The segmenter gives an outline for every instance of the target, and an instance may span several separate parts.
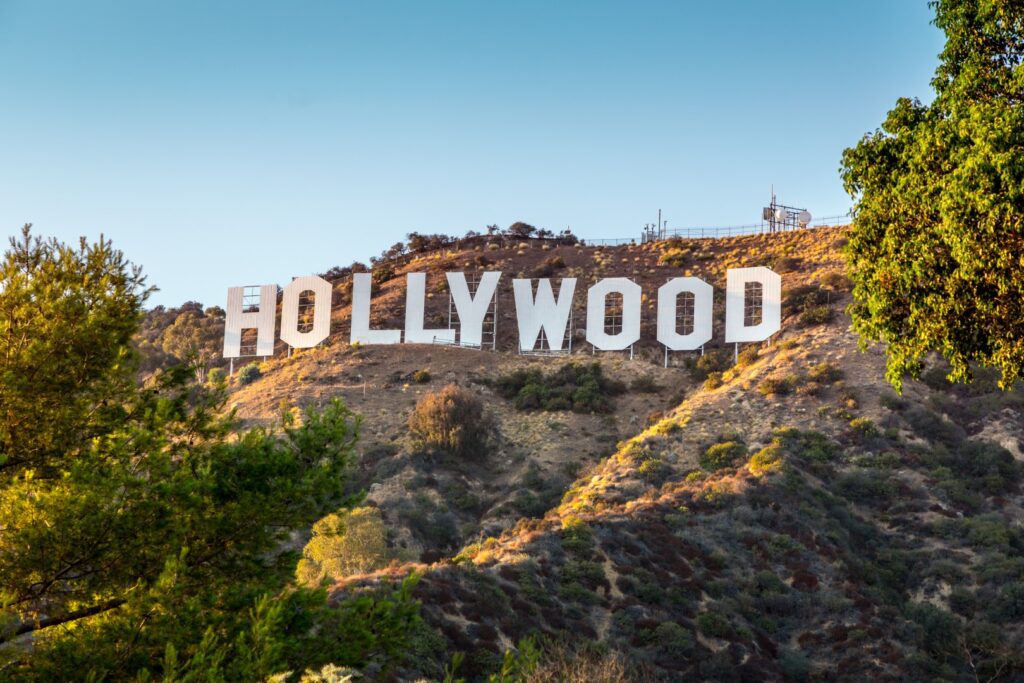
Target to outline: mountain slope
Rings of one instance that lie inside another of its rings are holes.
[[[423,574],[417,592],[434,639],[409,659],[398,678],[437,677],[452,650],[469,653],[460,674],[472,679],[496,668],[502,652],[533,632],[574,643],[593,642],[628,657],[651,677],[720,680],[1012,679],[1023,672],[1024,560],[1021,393],[1000,393],[986,372],[970,387],[949,387],[938,363],[898,398],[885,383],[882,348],[859,351],[845,314],[839,229],[748,238],[602,249],[572,247],[562,275],[598,261],[608,268],[580,276],[630,274],[650,293],[669,274],[696,273],[720,289],[726,268],[769,263],[783,274],[786,316],[781,333],[768,344],[747,347],[734,368],[728,352],[678,358],[680,367],[661,368],[656,347],[642,347],[635,361],[600,355],[607,376],[659,392],[626,391],[610,416],[518,411],[493,391],[494,381],[519,367],[570,362],[430,347],[350,349],[336,345],[267,363],[264,378],[234,394],[243,417],[264,420],[280,398],[298,404],[340,394],[367,418],[366,481],[375,481],[370,496],[398,530],[396,541],[422,561],[338,582],[334,597],[415,571]],[[423,367],[436,377],[465,384],[486,398],[501,427],[495,448],[473,463],[421,458],[403,431],[417,389],[410,373]],[[472,256],[467,252],[414,259],[383,283],[386,292],[406,270],[450,267]],[[548,255],[495,250],[490,267],[527,271]],[[445,513],[453,516],[456,532],[429,537]],[[398,315],[385,305],[380,323]]]

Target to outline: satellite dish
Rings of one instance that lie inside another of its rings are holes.
[[[812,216],[810,212],[806,210],[799,212],[798,219],[798,224],[806,226],[811,222]]]
[[[785,209],[781,208],[777,208],[775,211],[775,217],[777,221],[784,222],[786,218],[786,213]]]

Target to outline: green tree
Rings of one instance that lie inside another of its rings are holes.
[[[220,358],[224,333],[224,318],[223,311],[215,306],[205,311],[186,310],[180,313],[172,324],[165,329],[161,339],[164,352],[189,365],[193,369],[197,382],[204,382],[208,368]]]
[[[326,578],[339,579],[352,574],[368,572],[384,567],[395,556],[386,543],[386,530],[380,511],[372,507],[359,507],[351,510],[343,509],[328,515],[314,524],[312,537],[303,550],[303,557],[299,562],[296,574],[300,584],[315,588]]]
[[[0,262],[0,352],[0,630],[0,680],[132,679],[149,671],[173,681],[179,668],[225,673],[181,680],[254,680],[280,669],[299,653],[312,659],[340,652],[326,647],[302,649],[318,619],[336,620],[341,611],[324,612],[324,594],[289,590],[296,557],[281,550],[290,530],[305,527],[329,511],[357,503],[359,495],[345,495],[360,419],[338,401],[283,422],[278,429],[260,428],[237,434],[222,388],[196,385],[184,365],[159,375],[144,387],[137,385],[132,341],[148,292],[142,274],[105,240],[75,248],[31,237],[28,226]],[[407,591],[396,598],[361,596],[350,608],[360,621],[344,625],[365,648],[342,653],[353,660],[394,643],[416,612]]]
[[[887,343],[889,381],[900,390],[904,376],[919,377],[926,353],[938,349],[952,365],[950,380],[971,381],[971,362],[1000,368],[1004,389],[1020,377],[1024,363],[1024,153],[1024,6],[1011,0],[942,0],[930,3],[936,13],[935,24],[945,32],[946,41],[934,79],[935,99],[928,106],[916,100],[900,99],[880,128],[843,153],[841,172],[846,190],[854,199],[854,222],[846,252],[854,283],[853,325],[863,339]]]

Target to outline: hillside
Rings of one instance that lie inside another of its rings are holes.
[[[1024,494],[1024,401],[1019,390],[1001,393],[984,371],[971,386],[949,386],[939,362],[897,397],[885,382],[883,348],[860,351],[843,310],[850,301],[841,258],[842,228],[774,235],[598,248],[494,241],[376,264],[375,325],[401,326],[405,272],[428,272],[428,325],[447,326],[446,270],[500,270],[506,275],[498,300],[498,353],[435,346],[349,347],[349,285],[344,277],[336,282],[332,341],[316,349],[277,356],[261,365],[262,376],[247,386],[233,385],[231,400],[245,422],[269,422],[283,409],[340,398],[364,417],[360,484],[385,517],[401,562],[375,574],[350,577],[335,584],[333,600],[416,571],[426,629],[402,668],[389,674],[399,679],[441,678],[451,652],[468,654],[457,674],[472,680],[498,668],[503,653],[534,632],[566,643],[576,668],[624,663],[629,680],[1013,680],[1024,673]],[[603,276],[629,276],[644,288],[644,331],[635,354],[592,352],[579,336],[571,357],[534,358],[515,355],[513,305],[507,280],[512,276],[580,277],[577,293]],[[454,382],[481,396],[497,428],[487,450],[467,460],[421,453],[409,435],[406,422],[419,397]],[[746,345],[734,367],[731,349],[720,348],[725,268],[769,265],[783,276],[783,331],[764,345]],[[699,275],[716,288],[715,340],[703,353],[674,353],[667,368],[653,337],[653,293],[669,276]],[[521,410],[500,389],[518,369],[551,374],[568,364],[594,362],[612,387],[608,412]]]

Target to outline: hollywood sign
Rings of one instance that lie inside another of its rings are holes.
[[[463,272],[446,272],[450,296],[459,320],[457,329],[431,329],[424,327],[426,273],[409,273],[406,277],[405,329],[371,329],[372,284],[371,273],[353,273],[351,342],[365,345],[442,343],[481,347],[484,321],[493,301],[501,275],[498,271],[485,271],[473,293]],[[725,341],[729,343],[764,341],[781,328],[781,276],[766,267],[728,269],[726,282]],[[713,287],[698,277],[671,278],[657,290],[657,340],[669,351],[697,350],[712,339]],[[641,337],[642,287],[624,276],[601,279],[587,290],[586,341],[599,351],[628,350]],[[577,278],[561,278],[557,297],[549,279],[512,279],[520,352],[536,350],[542,330],[551,351],[561,351],[572,308]],[[283,291],[280,339],[293,348],[313,348],[330,336],[332,284],[317,275],[295,278]],[[278,286],[260,286],[258,305],[243,305],[245,287],[229,287],[223,353],[226,358],[241,357],[242,330],[256,329],[255,356],[273,356]],[[611,334],[604,325],[609,295],[621,295],[621,329]],[[680,332],[676,313],[684,293],[692,295],[692,329]],[[312,325],[300,330],[300,299],[312,297]],[[747,324],[750,292],[760,293],[760,315],[757,324]]]

